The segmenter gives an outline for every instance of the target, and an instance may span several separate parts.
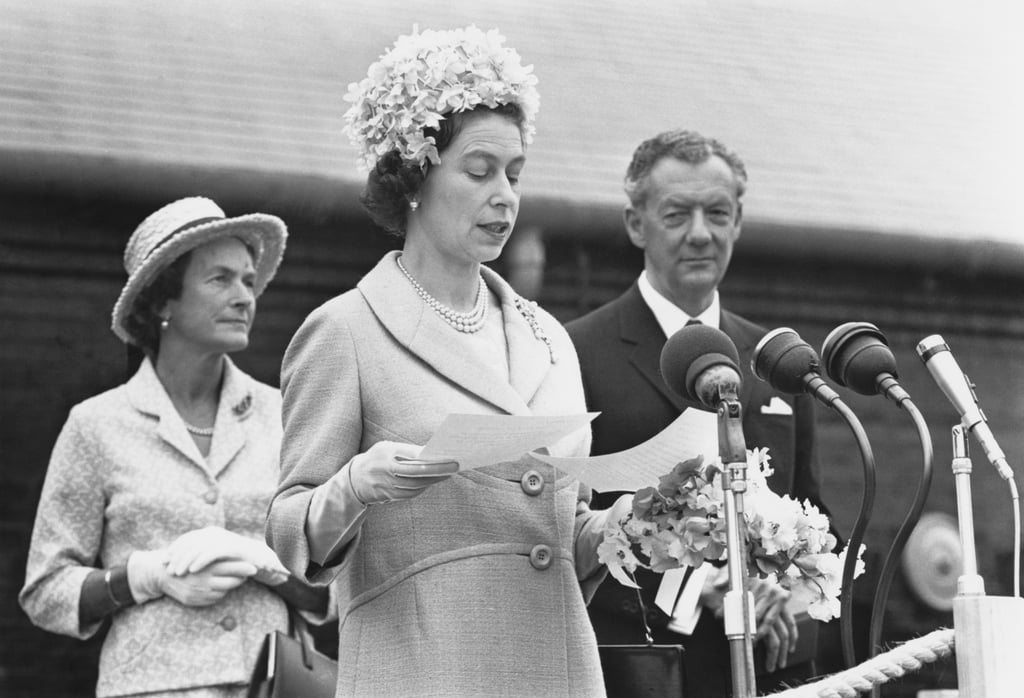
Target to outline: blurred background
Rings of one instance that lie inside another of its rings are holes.
[[[802,0],[662,0],[639,3],[587,0],[317,2],[313,0],[0,0],[0,640],[0,696],[79,696],[93,693],[99,639],[84,643],[36,630],[16,605],[35,511],[51,448],[71,406],[126,379],[125,350],[109,329],[110,311],[125,278],[120,254],[131,231],[149,212],[181,196],[210,195],[232,216],[259,210],[284,217],[291,235],[281,272],[261,300],[252,344],[237,362],[256,377],[276,386],[282,350],[309,310],[353,285],[395,241],[374,228],[356,201],[364,179],[341,129],[345,91],[400,33],[470,24],[500,30],[540,77],[541,111],[523,182],[523,204],[516,233],[496,267],[522,292],[566,322],[623,292],[643,266],[621,227],[622,177],[635,145],[659,131],[681,126],[714,136],[740,153],[749,171],[742,235],[721,293],[727,307],[768,327],[791,326],[817,349],[834,326],[857,319],[877,324],[896,353],[901,382],[924,413],[935,445],[935,475],[926,512],[893,583],[882,636],[886,647],[952,624],[951,604],[960,570],[949,430],[958,418],[913,351],[923,336],[941,333],[976,386],[983,407],[1013,466],[1024,452],[1024,234],[1017,219],[1023,149],[1021,22],[1008,3]],[[921,473],[920,448],[912,422],[889,402],[841,391],[870,437],[878,464],[875,509],[865,538],[867,573],[854,584],[855,628],[863,657],[870,604],[885,553],[911,502]],[[989,594],[1012,595],[1012,508],[1006,488],[976,447],[973,487],[980,571]],[[818,454],[824,495],[840,531],[848,537],[859,508],[864,476],[855,440],[843,421],[820,409]],[[885,696],[915,696],[921,690],[956,687],[955,661],[940,661],[883,688]]]

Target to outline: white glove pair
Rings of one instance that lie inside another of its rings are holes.
[[[219,527],[207,527],[185,533],[166,548],[152,551],[134,551],[128,559],[128,580],[135,602],[142,603],[167,595],[188,606],[207,606],[218,602],[230,591],[251,578],[266,585],[275,586],[286,581],[289,574],[272,550],[263,542],[247,538]]]

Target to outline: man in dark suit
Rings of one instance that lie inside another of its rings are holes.
[[[580,359],[588,408],[602,413],[594,422],[593,456],[620,451],[649,439],[675,420],[688,406],[666,386],[660,374],[660,354],[668,336],[687,324],[698,321],[721,329],[737,345],[743,374],[740,399],[747,447],[768,447],[774,474],[768,479],[772,490],[821,505],[813,462],[814,418],[811,397],[783,395],[750,374],[750,356],[767,330],[720,307],[718,291],[740,232],[746,173],[741,159],[720,143],[689,131],[670,131],[645,141],[636,149],[624,182],[629,201],[623,217],[631,243],[644,251],[644,273],[623,295],[567,325]],[[727,696],[731,689],[730,656],[719,609],[728,582],[725,568],[706,566],[664,575],[638,570],[646,616],[657,643],[684,644],[688,687],[687,696]],[[753,582],[759,638],[766,654],[765,665],[776,672],[756,679],[759,691],[811,675],[811,662],[787,667],[789,653],[796,645],[797,630],[785,590],[770,582]],[[599,642],[607,644],[643,642],[643,625],[636,593],[608,577],[588,608]],[[716,416],[696,410],[692,418],[706,420],[708,434],[716,432]],[[617,493],[596,494],[594,507],[609,506]]]

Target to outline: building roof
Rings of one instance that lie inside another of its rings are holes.
[[[248,0],[177,0],[171,4],[128,0],[0,0],[0,168],[12,179],[78,182],[79,186],[153,187],[176,179],[182,187],[226,175],[261,182],[266,195],[299,196],[310,205],[354,210],[362,175],[355,169],[355,153],[341,134],[344,92],[395,38],[413,27],[438,28],[475,23],[482,28],[498,27],[539,76],[542,107],[524,183],[523,215],[575,233],[616,227],[622,203],[621,178],[633,149],[642,139],[668,128],[685,126],[719,138],[743,155],[751,177],[744,209],[746,225],[782,231],[772,242],[796,251],[821,244],[838,254],[899,255],[906,240],[931,242],[931,255],[968,254],[985,264],[1024,267],[1024,241],[1013,210],[1023,140],[1013,130],[1021,121],[1021,69],[1009,39],[1019,35],[1020,21],[949,2],[842,3],[837,0],[668,0],[624,4],[606,0],[449,0],[445,3]]]

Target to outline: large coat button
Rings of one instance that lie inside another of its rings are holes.
[[[530,564],[536,569],[541,570],[545,570],[549,568],[552,562],[553,557],[551,548],[543,544],[535,546],[530,553]]]
[[[229,615],[225,617],[221,620],[219,624],[224,630],[229,632],[234,630],[237,626],[237,622],[235,618]]]
[[[521,487],[526,494],[532,496],[537,496],[543,491],[544,485],[544,481],[542,476],[537,470],[529,470],[521,477]]]
[[[219,497],[217,490],[213,488],[211,488],[204,493],[203,498],[205,502],[211,505],[215,504],[218,501]]]

